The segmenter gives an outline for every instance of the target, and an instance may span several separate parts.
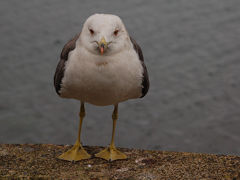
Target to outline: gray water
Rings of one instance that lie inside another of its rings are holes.
[[[120,104],[116,136],[116,145],[122,147],[152,149],[172,151],[182,151],[240,155],[240,13],[240,1],[235,0],[177,0],[145,1],[141,0],[117,1],[104,0],[99,1],[59,0],[28,0],[22,1],[14,0],[0,1],[0,143],[42,143],[73,144],[77,135],[79,102],[75,100],[60,99],[56,94],[53,85],[53,77],[56,66],[59,60],[59,55],[64,44],[81,30],[82,24],[88,16],[96,12],[117,14],[122,18],[131,36],[135,38],[142,48],[149,73],[151,85],[148,95],[144,99],[131,100]],[[84,145],[97,145],[106,146],[110,141],[112,124],[111,115],[113,107],[97,107],[87,103],[86,108],[87,114],[83,124],[82,141]]]

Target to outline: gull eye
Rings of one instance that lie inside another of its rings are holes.
[[[120,30],[115,30],[113,34],[116,36],[118,35],[119,31]]]
[[[93,35],[94,34],[94,30],[93,29],[89,29],[90,34]]]

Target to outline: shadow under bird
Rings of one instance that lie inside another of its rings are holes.
[[[60,159],[71,161],[76,161],[89,158],[91,157],[85,150],[81,144],[80,136],[81,132],[82,122],[85,115],[84,103],[88,103],[99,106],[113,105],[114,109],[112,115],[113,122],[112,137],[110,145],[100,152],[94,155],[97,157],[112,161],[119,159],[125,159],[128,157],[114,146],[114,139],[116,123],[118,116],[118,104],[129,99],[140,98],[145,96],[149,88],[149,79],[142,52],[140,47],[133,38],[130,37],[122,21],[118,16],[109,14],[94,14],[87,19],[84,24],[81,32],[77,35],[65,45],[61,53],[60,60],[57,66],[54,78],[54,84],[57,94],[63,98],[72,98],[80,100],[81,104],[79,116],[80,118],[77,142],[71,149],[59,156]]]

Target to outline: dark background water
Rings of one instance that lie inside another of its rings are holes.
[[[77,135],[79,102],[75,100],[60,99],[56,94],[53,85],[53,77],[61,50],[66,41],[80,31],[83,23],[87,17],[96,12],[117,14],[122,18],[131,36],[133,36],[142,47],[149,73],[151,85],[150,91],[144,99],[132,100],[120,104],[119,120],[117,125],[116,146],[135,148],[212,153],[236,154],[240,156],[240,12],[240,1],[212,0],[177,0],[145,1],[141,0],[121,1],[104,0],[99,1],[59,0],[21,0],[0,1],[0,143],[42,143],[73,144]],[[87,115],[83,125],[82,140],[84,145],[97,145],[106,146],[110,141],[112,124],[111,115],[113,107],[98,107],[86,104]]]

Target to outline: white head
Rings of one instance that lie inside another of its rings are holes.
[[[82,46],[90,52],[97,55],[109,55],[121,52],[121,51],[130,46],[130,39],[125,27],[121,20],[118,16],[109,14],[95,14],[91,16],[85,21],[85,22],[79,39]]]

